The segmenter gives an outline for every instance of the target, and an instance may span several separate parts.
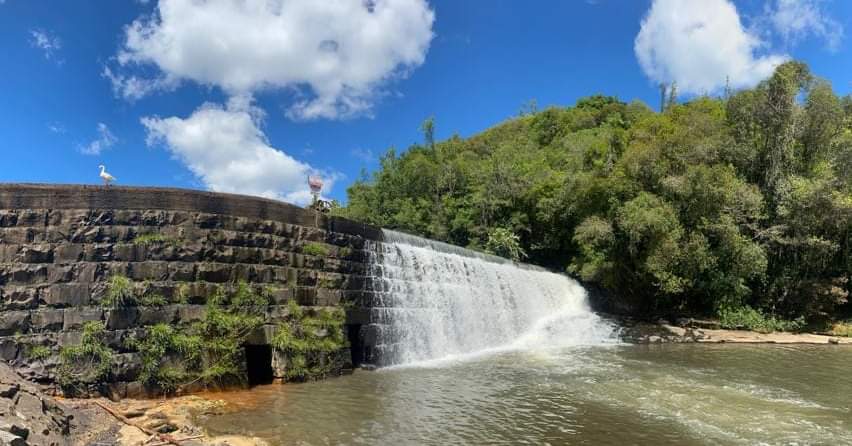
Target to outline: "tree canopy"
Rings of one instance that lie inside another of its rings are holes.
[[[655,314],[666,312],[713,314],[742,307],[782,317],[820,319],[846,308],[852,264],[852,97],[838,98],[827,81],[814,77],[804,63],[786,62],[755,88],[726,94],[724,98],[698,97],[679,104],[673,94],[662,114],[637,101],[626,103],[614,97],[598,95],[582,98],[572,107],[553,107],[522,114],[470,138],[453,137],[439,143],[433,140],[434,119],[424,122],[425,144],[413,146],[399,156],[392,148],[381,159],[381,168],[348,188],[348,205],[335,211],[343,216],[440,240],[564,270],[589,283],[596,283],[643,311]]]

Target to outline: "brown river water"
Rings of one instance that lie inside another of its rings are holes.
[[[326,445],[351,444],[410,445],[484,444],[697,445],[852,445],[852,346],[715,345],[665,344],[661,345],[617,345],[499,352],[455,360],[381,369],[373,372],[357,370],[353,375],[302,384],[274,385],[215,395],[228,401],[226,412],[198,420],[212,433],[238,433],[260,437],[275,445]]]

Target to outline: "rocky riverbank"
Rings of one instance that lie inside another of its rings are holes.
[[[237,436],[209,436],[193,422],[195,416],[215,413],[225,405],[222,401],[194,396],[181,397],[164,400],[139,400],[127,399],[117,402],[102,399],[65,399],[48,396],[36,385],[24,379],[6,364],[0,363],[0,446],[81,446],[88,445],[109,446],[158,446],[172,444],[187,446],[267,446],[262,440]]]
[[[620,327],[619,336],[624,342],[639,344],[676,343],[737,343],[796,344],[817,344],[836,345],[843,344],[852,345],[852,338],[831,336],[811,333],[796,333],[782,332],[762,333],[745,330],[737,330],[721,329],[717,322],[693,319],[680,319],[672,323],[665,320],[661,320],[654,323],[638,321],[622,318],[616,318]]]

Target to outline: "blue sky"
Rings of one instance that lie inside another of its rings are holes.
[[[0,146],[3,161],[0,182],[97,183],[97,166],[104,163],[121,184],[187,187],[260,195],[302,203],[307,199],[305,175],[321,174],[330,185],[324,195],[345,201],[345,187],[357,178],[362,168],[376,169],[378,156],[391,146],[401,150],[422,139],[418,127],[425,118],[435,116],[437,138],[474,134],[518,113],[524,103],[534,98],[539,106],[572,104],[581,96],[600,93],[657,104],[659,81],[676,81],[684,95],[718,92],[727,76],[736,87],[748,87],[766,76],[776,64],[791,57],[808,63],[814,73],[831,81],[839,95],[852,93],[852,1],[780,0],[733,2],[726,0],[466,1],[366,0],[237,2],[226,0],[195,2],[173,0],[113,1],[0,0]]]

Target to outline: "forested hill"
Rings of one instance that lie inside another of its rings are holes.
[[[730,320],[753,319],[772,328],[787,328],[846,312],[852,266],[852,98],[836,96],[829,83],[812,75],[805,64],[789,61],[754,89],[726,93],[723,98],[700,97],[681,104],[673,96],[660,114],[639,101],[625,103],[614,97],[592,96],[579,100],[575,106],[528,112],[468,139],[454,137],[442,142],[433,142],[433,121],[424,122],[425,141],[398,155],[391,149],[381,160],[381,169],[348,188],[348,206],[333,211],[355,219],[559,269],[600,285],[646,314],[718,314]]]

